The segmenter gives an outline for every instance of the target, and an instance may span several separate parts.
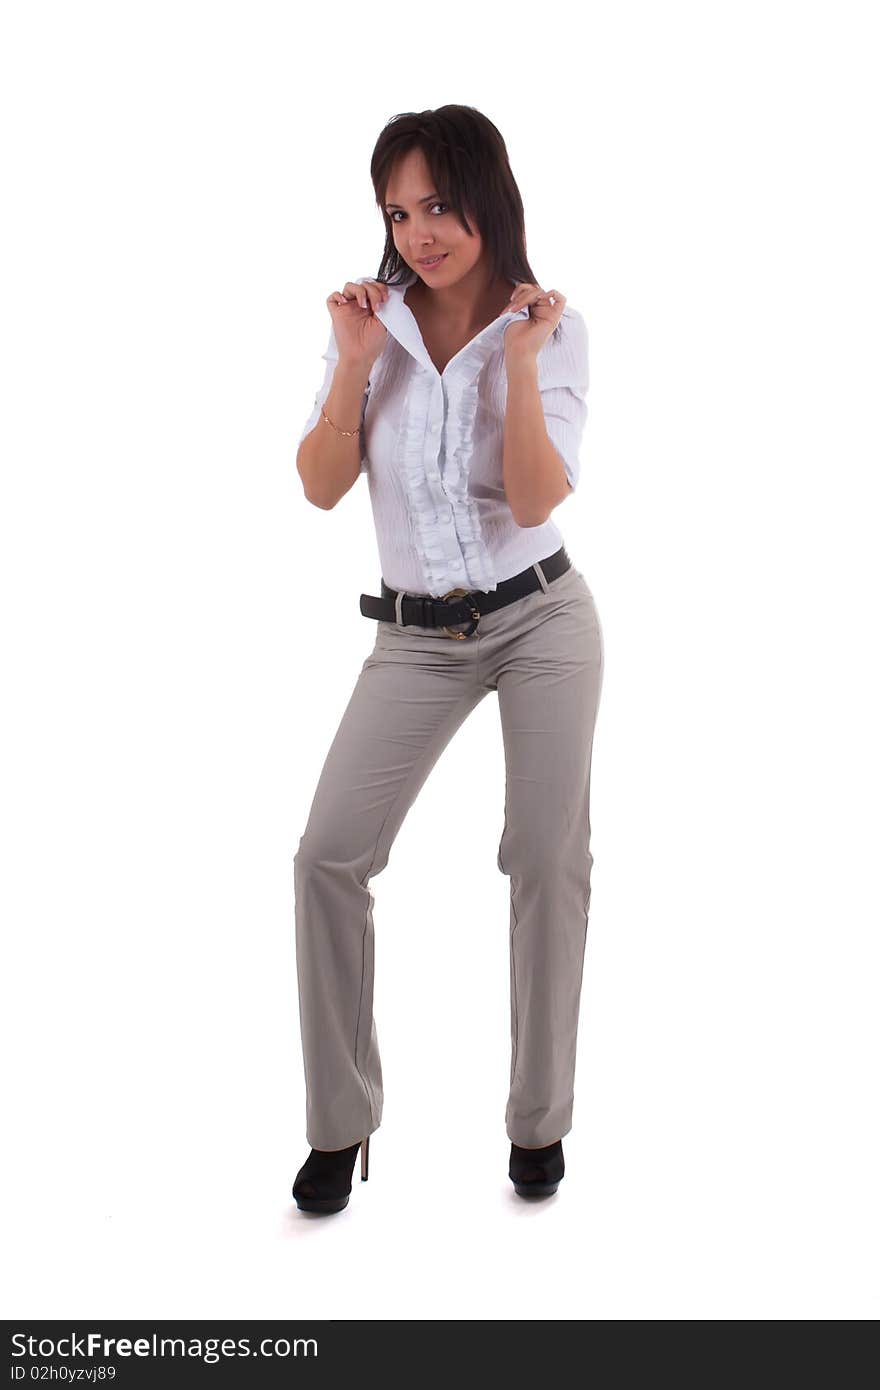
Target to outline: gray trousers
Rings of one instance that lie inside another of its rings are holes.
[[[294,861],[296,951],[300,1023],[306,1086],[306,1136],[311,1148],[334,1150],[352,1145],[380,1127],[383,1105],[382,1071],[373,1009],[374,967],[373,897],[368,881],[385,868],[397,832],[439,756],[472,710],[490,691],[498,694],[506,764],[505,822],[496,863],[510,881],[511,1071],[505,1119],[508,1137],[520,1147],[540,1148],[562,1138],[571,1129],[578,1020],[590,897],[591,868],[589,798],[593,738],[602,681],[604,651],[600,620],[583,575],[573,566],[549,585],[537,565],[541,589],[481,618],[475,634],[460,641],[435,628],[378,622],[374,649],[364,663],[326,759]]]

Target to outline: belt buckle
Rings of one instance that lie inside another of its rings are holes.
[[[476,629],[481,615],[475,603],[471,602],[469,596],[471,591],[464,588],[455,588],[442,596],[442,600],[445,602],[454,597],[462,597],[468,600],[468,607],[470,608],[473,620],[470,628],[464,632],[453,631],[450,627],[442,624],[445,634],[452,638],[461,639],[469,637]]]

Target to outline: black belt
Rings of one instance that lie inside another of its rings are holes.
[[[476,629],[481,616],[501,608],[542,587],[535,566],[530,567],[503,581],[493,591],[476,591],[457,587],[441,597],[414,595],[392,589],[381,580],[382,597],[365,594],[360,595],[360,611],[363,616],[404,626],[443,627],[449,637],[468,638]],[[570,568],[572,562],[563,545],[556,553],[538,562],[547,582],[553,581]],[[451,624],[469,622],[470,626],[465,632],[451,631]]]

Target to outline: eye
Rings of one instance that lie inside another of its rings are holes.
[[[406,214],[401,211],[403,210],[395,209],[389,215],[391,221],[395,223],[398,213],[405,218]],[[444,213],[448,209],[448,205],[442,202],[439,202],[432,205],[432,212],[433,208],[440,207],[444,209]]]

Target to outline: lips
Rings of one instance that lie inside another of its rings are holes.
[[[421,265],[426,266],[434,264],[445,258],[448,253],[441,253],[440,255],[433,257],[422,259],[420,259],[417,263]]]

